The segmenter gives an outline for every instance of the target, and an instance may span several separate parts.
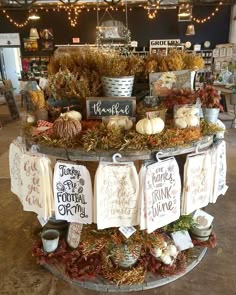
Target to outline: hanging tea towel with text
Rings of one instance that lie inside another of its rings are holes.
[[[21,163],[22,187],[22,199],[23,207],[25,211],[31,211],[36,213],[40,216],[46,219],[52,216],[52,212],[54,209],[53,203],[52,182],[52,174],[51,163],[50,159],[46,156],[39,153],[34,153],[28,152],[23,155]]]
[[[23,155],[26,151],[26,149],[25,145],[16,140],[12,140],[14,141],[10,144],[9,153],[9,167],[10,173],[11,187],[11,191],[18,196],[19,199],[22,203],[22,185],[21,166],[21,161],[23,157]]]
[[[56,219],[66,220],[69,222],[75,222],[84,224],[88,224],[92,222],[92,187],[90,174],[88,170],[85,166],[67,162],[57,162],[54,169],[54,178],[53,183],[54,191],[55,211]]]
[[[212,171],[211,160],[211,152],[203,152],[201,153],[197,153],[188,155],[184,167],[184,179],[183,194],[181,208],[181,215],[187,215],[198,209],[202,208],[208,205],[210,198],[210,194],[212,190],[211,175]]]
[[[130,162],[126,164],[119,164],[100,162],[99,166],[96,172],[95,179],[95,189],[96,215],[96,220],[98,229],[102,229],[111,227],[130,226],[138,225],[139,197],[138,199],[139,185],[138,174],[133,162]]]
[[[180,205],[181,183],[178,165],[175,158],[171,157],[162,161],[157,162],[148,166],[147,169],[144,186],[144,194],[146,206],[147,229],[148,233],[150,233],[157,229],[166,225],[180,218]]]
[[[211,203],[215,203],[220,195],[224,195],[229,187],[226,184],[227,163],[226,162],[226,145],[225,141],[221,141],[220,143],[213,146],[212,151],[212,183],[213,185],[212,192],[210,195],[210,201]]]

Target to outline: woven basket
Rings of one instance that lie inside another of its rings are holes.
[[[101,79],[103,88],[103,91],[105,96],[130,97],[132,94],[134,80],[134,76],[113,77],[107,77],[103,76]]]

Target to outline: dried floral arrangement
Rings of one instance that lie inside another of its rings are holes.
[[[90,225],[84,225],[82,232],[79,247],[73,250],[68,247],[65,239],[61,237],[58,248],[55,252],[48,254],[43,251],[41,239],[37,239],[33,248],[33,256],[36,257],[38,263],[43,264],[56,265],[57,269],[61,269],[62,273],[72,279],[80,281],[93,278],[97,276],[101,276],[117,285],[124,285],[139,284],[143,283],[147,272],[151,272],[155,277],[166,277],[172,275],[176,275],[185,271],[187,265],[188,251],[179,252],[177,256],[171,265],[167,265],[162,262],[151,255],[151,247],[159,247],[162,243],[170,238],[166,233],[163,228],[154,232],[151,234],[147,234],[146,231],[140,231],[137,227],[137,231],[128,239],[123,236],[117,228],[113,228],[102,230],[97,230],[96,225],[92,224]],[[123,255],[117,246],[125,244],[129,247],[130,252],[135,251],[135,247],[139,244],[140,250],[139,257],[135,265],[125,269],[118,267],[112,258],[115,250],[115,255]],[[177,230],[190,229],[194,223],[191,215],[180,218],[182,220],[172,223],[171,228]],[[211,248],[215,247],[216,241],[216,237],[213,232],[208,242],[201,242],[193,241],[198,246],[207,247]]]
[[[195,70],[204,67],[204,60],[199,56],[175,50],[171,50],[167,56],[152,54],[144,58],[134,55],[122,56],[116,51],[112,51],[106,52],[96,48],[91,48],[67,48],[57,49],[48,66],[48,71],[49,77],[46,92],[50,98],[50,96],[56,98],[63,99],[71,96],[76,97],[83,101],[89,96],[100,96],[102,92],[101,82],[100,78],[103,76],[111,77],[136,75],[142,73],[147,74],[151,72],[164,72],[188,69]]]
[[[164,102],[165,105],[167,109],[172,110],[175,105],[191,104],[195,104],[198,96],[196,92],[190,89],[186,88],[184,89],[171,89],[169,94]]]
[[[138,73],[143,72],[144,64],[144,60],[138,56],[133,55],[125,56],[120,55],[117,51],[112,51],[108,53],[104,52],[102,58],[97,59],[97,64],[100,76],[116,77],[121,76],[133,76]]]
[[[71,72],[66,68],[62,69],[61,67],[58,72],[53,75],[49,75],[47,85],[45,91],[48,96],[57,99],[68,99],[74,97],[78,97],[79,87],[79,83],[78,79],[77,74],[74,74]]]
[[[54,133],[49,135],[43,134],[32,137],[32,127],[25,125],[25,132],[26,136],[31,137],[33,141],[42,144],[55,147],[74,148],[80,148],[85,151],[104,150],[157,150],[174,147],[182,146],[186,146],[199,140],[204,136],[214,134],[223,130],[215,124],[206,123],[203,119],[200,128],[188,128],[184,129],[172,128],[164,129],[161,133],[154,135],[143,135],[139,134],[132,129],[131,130],[127,130],[117,127],[110,129],[105,124],[94,121],[88,121],[84,124],[82,120],[82,132],[75,138],[68,140],[55,137]]]
[[[182,70],[188,69],[191,70],[195,70],[200,69],[204,67],[204,62],[203,58],[197,55],[190,53],[178,51],[174,49],[169,52],[167,56],[152,54],[148,55],[145,59],[145,74],[147,75],[152,72],[164,72]]]
[[[40,91],[36,91],[30,90],[29,92],[28,90],[31,105],[30,108],[35,111],[37,110],[44,109],[46,107],[46,103],[44,95],[44,92],[39,90]]]

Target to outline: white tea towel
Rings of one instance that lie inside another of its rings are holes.
[[[131,162],[126,164],[116,164],[101,162],[96,172],[95,181],[95,199],[97,210],[96,215],[98,229],[102,229],[112,227],[129,226],[133,226],[138,224],[139,199],[138,195],[139,191],[139,184],[138,175],[134,163]]]
[[[214,164],[215,168],[212,174],[213,174],[213,182],[212,180],[213,186],[211,202],[214,203],[218,200],[217,199],[220,195],[224,195],[228,187],[226,184],[227,162],[226,164],[226,145],[225,141],[221,141],[220,143],[212,147],[212,161],[215,165]]]
[[[71,163],[67,162],[57,162],[54,169],[54,177],[53,184],[54,190],[55,212],[56,218],[59,219],[66,220],[70,222],[75,222],[85,224],[92,223],[92,203],[93,199],[92,192],[92,187],[90,174],[88,170],[85,166]]]
[[[178,219],[180,215],[180,205],[181,183],[178,164],[174,158],[170,158],[165,160],[157,162],[147,167],[147,171],[145,181],[145,191],[147,222],[147,229],[148,233],[150,233],[157,229],[166,225]]]
[[[182,206],[182,210],[181,215],[187,215],[198,209],[199,209],[208,205],[210,198],[211,190],[212,192],[211,185],[211,173],[212,175],[211,166],[211,157],[210,153],[204,153],[189,155],[186,160],[184,170],[184,180]]]
[[[25,211],[32,211],[36,213],[41,217],[46,218],[50,216],[47,205],[46,197],[47,193],[45,189],[44,178],[45,177],[44,164],[41,160],[41,156],[37,156],[33,154],[29,153],[24,153],[21,163],[22,181],[23,185],[22,187],[23,207]]]
[[[19,199],[22,203],[22,190],[21,192],[22,187],[21,168],[21,162],[23,155],[26,151],[25,145],[20,143],[16,140],[15,140],[10,144],[9,153],[9,167],[10,173],[11,187],[11,191],[18,196]]]

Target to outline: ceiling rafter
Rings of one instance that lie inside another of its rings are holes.
[[[36,9],[43,8],[52,9],[60,5],[69,6],[83,6],[94,7],[98,4],[96,0],[0,0],[0,10],[23,10]],[[151,2],[159,2],[160,8],[166,7],[167,8],[175,7],[177,5],[186,4],[190,4],[194,6],[215,6],[222,2],[222,5],[231,5],[236,4],[236,0],[127,0],[127,5],[130,7],[135,7],[144,6]],[[114,5],[119,6],[124,4],[124,0],[98,0],[100,6],[109,4],[110,6]]]

